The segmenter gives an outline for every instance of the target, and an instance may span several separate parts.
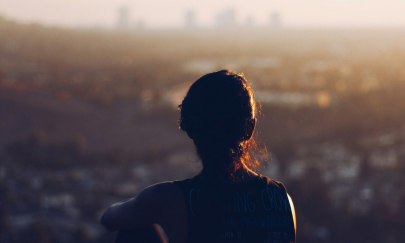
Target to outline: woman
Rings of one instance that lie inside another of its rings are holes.
[[[152,225],[161,225],[169,241],[178,243],[219,242],[259,242],[263,243],[278,242],[295,242],[295,215],[293,203],[282,184],[254,171],[259,164],[252,153],[255,145],[253,135],[256,123],[257,109],[252,90],[244,76],[225,70],[204,75],[192,85],[180,106],[180,127],[193,141],[203,165],[202,171],[191,179],[160,183],[147,187],[135,198],[110,206],[102,216],[102,224],[110,230],[129,231],[136,232],[131,235],[119,234],[119,240],[132,238],[144,243],[146,238],[155,242],[164,241],[157,230],[153,230]]]

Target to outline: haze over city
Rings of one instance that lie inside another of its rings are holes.
[[[125,6],[129,11],[129,18],[131,22],[153,28],[170,27],[183,27],[187,11],[192,11],[195,16],[195,21],[201,26],[213,27],[218,14],[228,9],[235,11],[235,21],[240,24],[248,23],[260,26],[267,25],[271,20],[272,13],[280,14],[284,26],[299,27],[405,27],[405,1],[399,0],[354,0],[350,1],[346,0],[333,1],[329,0],[287,1],[276,0],[270,1],[253,0],[249,1],[243,0],[226,0],[216,1],[212,0],[200,1],[194,1],[178,0],[174,1],[160,0],[148,1],[144,0],[130,1],[104,0],[37,0],[33,1],[19,0],[1,0],[0,5],[0,15],[20,21],[74,27],[86,26],[111,27],[116,26],[118,10]]]

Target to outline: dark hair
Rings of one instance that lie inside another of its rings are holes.
[[[257,104],[253,96],[253,90],[243,75],[227,70],[222,70],[217,72],[206,74],[193,83],[179,108],[180,110],[180,128],[187,133],[190,138],[194,141],[198,154],[202,161],[204,169],[215,170],[224,170],[227,174],[231,174],[244,166],[252,170],[257,169],[260,164],[253,153],[256,148],[255,140],[253,136],[253,132],[256,124]]]

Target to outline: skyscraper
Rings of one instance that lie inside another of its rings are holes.
[[[196,15],[194,11],[192,10],[188,10],[187,12],[186,10],[185,17],[185,27],[187,28],[191,28],[189,29],[196,27],[197,25]]]
[[[128,29],[130,25],[130,8],[127,6],[123,6],[118,9],[117,20],[117,27],[120,29]]]
[[[223,28],[230,27],[234,27],[237,25],[236,20],[236,14],[234,9],[230,8],[231,9],[226,9],[217,14],[216,19],[216,23],[217,27]]]
[[[280,27],[282,24],[281,14],[277,11],[273,11],[270,15],[270,26],[274,28]]]

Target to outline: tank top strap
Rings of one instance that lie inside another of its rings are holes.
[[[260,179],[261,179],[265,186],[266,187],[270,187],[272,186],[277,188],[282,192],[287,194],[287,192],[286,188],[282,182],[272,179],[266,176],[260,175],[259,174]]]
[[[191,188],[195,187],[195,181],[194,176],[193,178],[182,180],[177,180],[173,181],[174,184],[179,187],[179,188],[184,196],[186,196]]]
[[[187,214],[187,223],[188,227],[186,241],[187,243],[192,242],[193,242],[190,236],[195,234],[194,231],[195,231],[194,227],[193,216],[193,205],[192,205],[194,193],[196,189],[198,186],[199,177],[198,175],[188,179],[180,180],[173,181],[174,185],[179,186],[177,187],[181,190],[186,208]]]

